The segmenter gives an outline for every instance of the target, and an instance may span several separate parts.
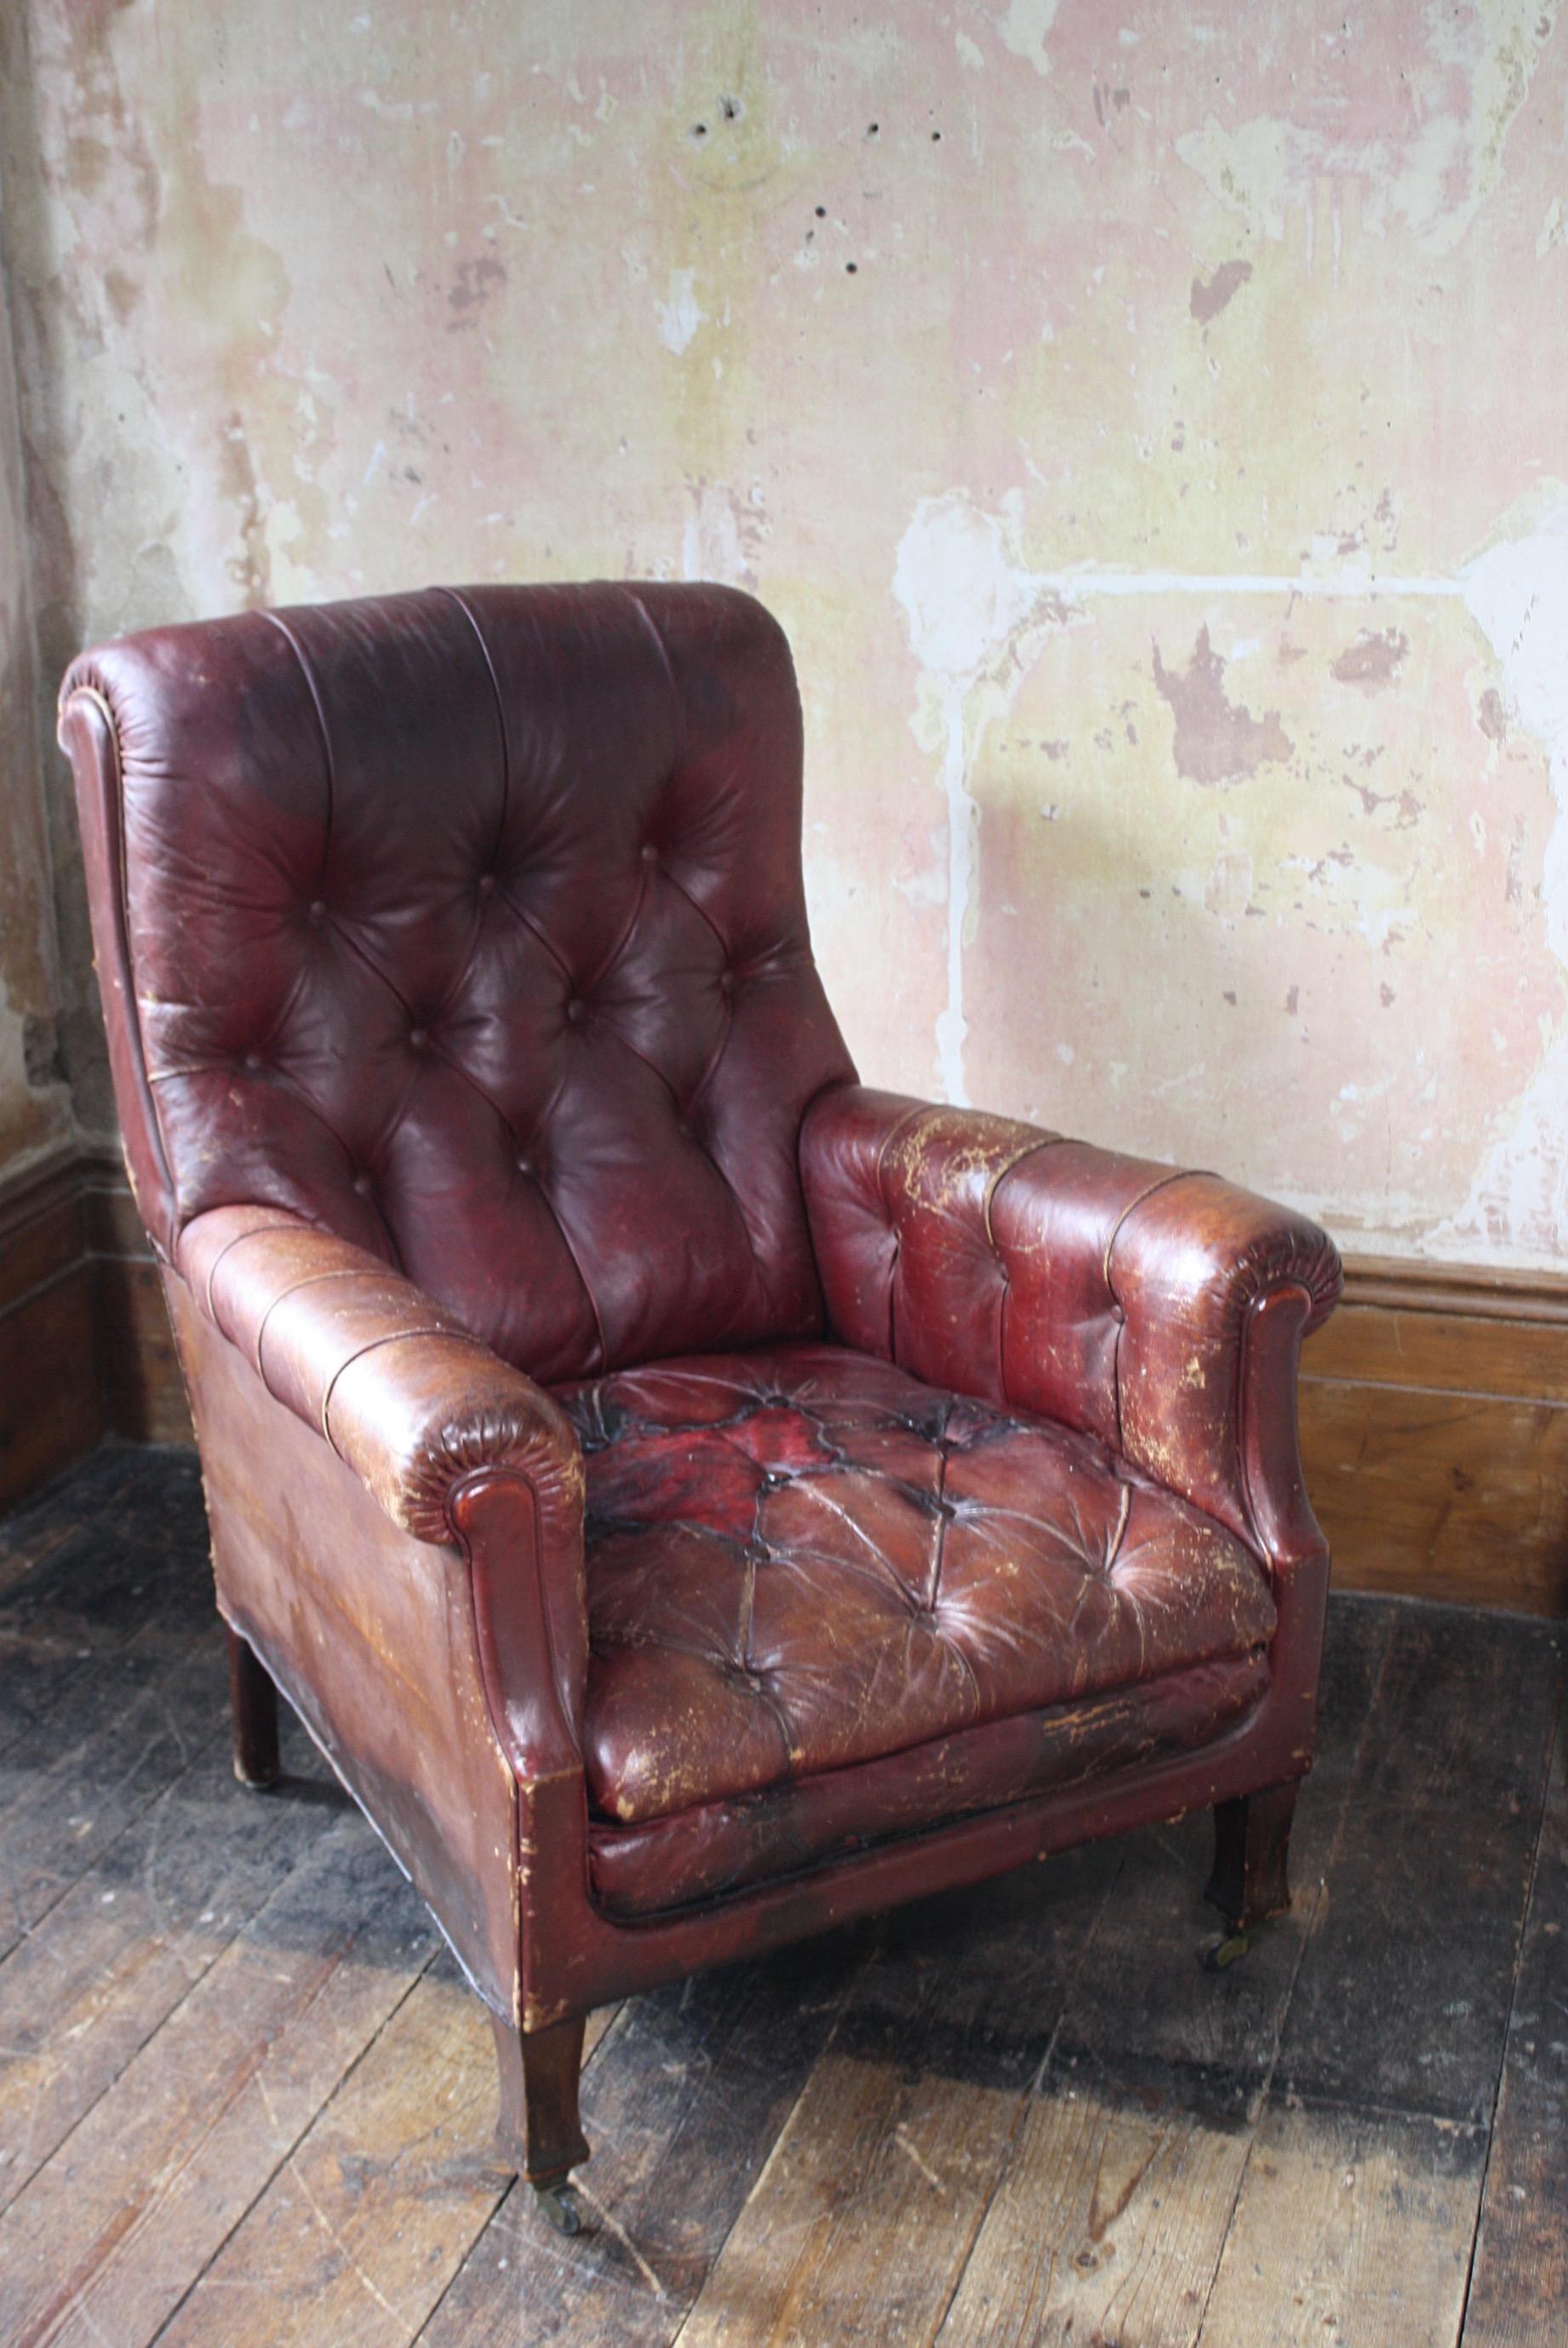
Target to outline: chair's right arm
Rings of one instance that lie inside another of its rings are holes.
[[[801,1128],[800,1164],[808,1212],[830,1320],[845,1341],[887,1354],[927,1382],[1039,1412],[1098,1437],[1147,1475],[1224,1524],[1281,1566],[1298,1550],[1323,1547],[1302,1490],[1295,1440],[1297,1345],[1332,1311],[1341,1282],[1337,1254],[1326,1235],[1305,1217],[1203,1173],[1134,1159],[1011,1120],[846,1085],[818,1096]]]

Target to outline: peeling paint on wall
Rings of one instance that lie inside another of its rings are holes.
[[[1526,728],[1546,752],[1556,813],[1541,863],[1545,940],[1568,984],[1568,485],[1553,480],[1542,483],[1505,519],[1495,540],[1464,569],[1465,601],[1501,667],[1498,695],[1504,724]],[[1539,1065],[1522,1091],[1501,1113],[1463,1203],[1439,1236],[1483,1251],[1500,1240],[1547,1251],[1561,1250],[1568,1231],[1568,1031],[1560,1025],[1544,1035]]]
[[[1242,286],[1251,279],[1253,273],[1252,263],[1244,260],[1233,260],[1222,263],[1207,280],[1200,275],[1193,278],[1189,301],[1190,314],[1201,324],[1206,324],[1222,313]]]
[[[1207,624],[1202,627],[1186,667],[1180,675],[1166,671],[1157,642],[1152,645],[1153,680],[1174,716],[1172,754],[1178,773],[1202,784],[1215,784],[1254,774],[1262,763],[1289,761],[1294,747],[1284,734],[1277,710],[1269,710],[1262,720],[1224,695],[1225,662],[1212,648]]]
[[[1568,1265],[1568,841],[1562,714],[1568,411],[1562,396],[1568,43],[1553,0],[1399,0],[1349,15],[1328,0],[1259,0],[1246,34],[1178,0],[979,0],[868,15],[731,0],[550,0],[511,13],[455,0],[435,45],[407,12],[24,0],[0,15],[0,138],[45,702],[81,639],[195,613],[466,577],[711,576],[754,588],[789,628],[806,702],[808,884],[823,970],[868,1077],[1036,1117],[1300,1199],[1361,1246]],[[54,792],[63,1039],[89,1125],[105,1115],[86,1048],[90,983],[67,798]],[[25,1068],[48,1066],[36,957],[0,1019],[0,1099],[42,1097]]]
[[[1479,5],[1387,10],[1380,18],[1342,16],[1302,34],[1326,46],[1301,113],[1260,114],[1233,124],[1211,111],[1201,127],[1176,139],[1176,151],[1218,201],[1255,235],[1282,240],[1290,211],[1310,205],[1318,182],[1356,183],[1362,227],[1373,233],[1407,230],[1424,253],[1453,251],[1501,180],[1506,144],[1555,22],[1558,0],[1479,0]]]
[[[959,1106],[969,1106],[965,1070],[964,959],[966,947],[978,933],[981,911],[975,895],[975,844],[978,810],[971,787],[971,768],[980,734],[1006,707],[1041,630],[1066,624],[1068,614],[1059,598],[1020,566],[1009,546],[1009,516],[983,513],[960,491],[923,501],[899,543],[892,584],[922,674],[922,698],[913,725],[922,746],[939,750],[947,821],[946,999],[935,1024],[936,1058],[944,1097]]]

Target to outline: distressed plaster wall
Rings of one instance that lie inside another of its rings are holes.
[[[0,20],[3,135],[41,639],[49,682],[79,640],[156,619],[447,578],[705,574],[756,587],[791,630],[809,714],[809,871],[820,956],[864,1071],[1235,1174],[1320,1210],[1352,1245],[1551,1266],[1568,1257],[1568,37],[1552,0],[1258,0],[1244,12],[1183,0],[982,0],[856,10],[723,0],[454,2],[17,0]],[[75,1074],[88,1122],[107,1113],[80,1033],[86,954],[65,819],[56,829]]]
[[[70,1102],[58,1045],[57,1007],[59,990],[52,888],[36,723],[37,690],[22,487],[22,465],[8,317],[0,283],[0,1177],[45,1157],[70,1135]]]

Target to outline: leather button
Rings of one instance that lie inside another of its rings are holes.
[[[308,907],[308,920],[315,925],[319,925],[325,921],[327,909],[325,901],[318,899],[311,901]]]
[[[659,850],[653,843],[649,842],[644,845],[641,850],[641,860],[646,865],[652,866],[657,864],[659,858]]]
[[[368,1196],[372,1188],[370,1177],[364,1172],[354,1178],[353,1189],[363,1198]]]
[[[247,1070],[253,1071],[259,1070],[263,1065],[262,1056],[253,1050],[246,1052],[243,1056],[242,1064]]]
[[[417,1052],[422,1052],[428,1047],[429,1039],[428,1031],[422,1027],[417,1026],[410,1029],[408,1038],[410,1047]]]
[[[568,999],[565,1008],[565,1014],[569,1023],[575,1026],[581,1026],[585,1021],[587,1014],[586,1005],[581,997],[574,996]]]
[[[516,1159],[516,1170],[527,1178],[532,1179],[535,1171],[532,1161],[524,1156]]]
[[[720,974],[718,983],[721,992],[727,995],[733,994],[737,983],[736,976],[733,971],[727,968]]]
[[[482,897],[492,894],[497,885],[495,874],[487,872],[480,876],[478,882],[478,891]]]

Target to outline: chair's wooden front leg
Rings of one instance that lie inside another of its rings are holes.
[[[591,2157],[579,2120],[579,2085],[586,2017],[573,2016],[533,2032],[521,2032],[500,2015],[492,2013],[500,2088],[500,2137],[504,2150],[539,2198],[544,2215],[562,2232],[576,2233],[582,2222],[568,2186],[569,2171]]]
[[[275,1784],[280,1772],[277,1693],[270,1676],[242,1636],[226,1625],[233,1731],[233,1772],[242,1785],[263,1790]]]
[[[1215,1805],[1215,1861],[1206,1895],[1236,1933],[1245,1932],[1269,1917],[1285,1910],[1291,1905],[1287,1874],[1288,1845],[1298,1786],[1293,1782]]]

